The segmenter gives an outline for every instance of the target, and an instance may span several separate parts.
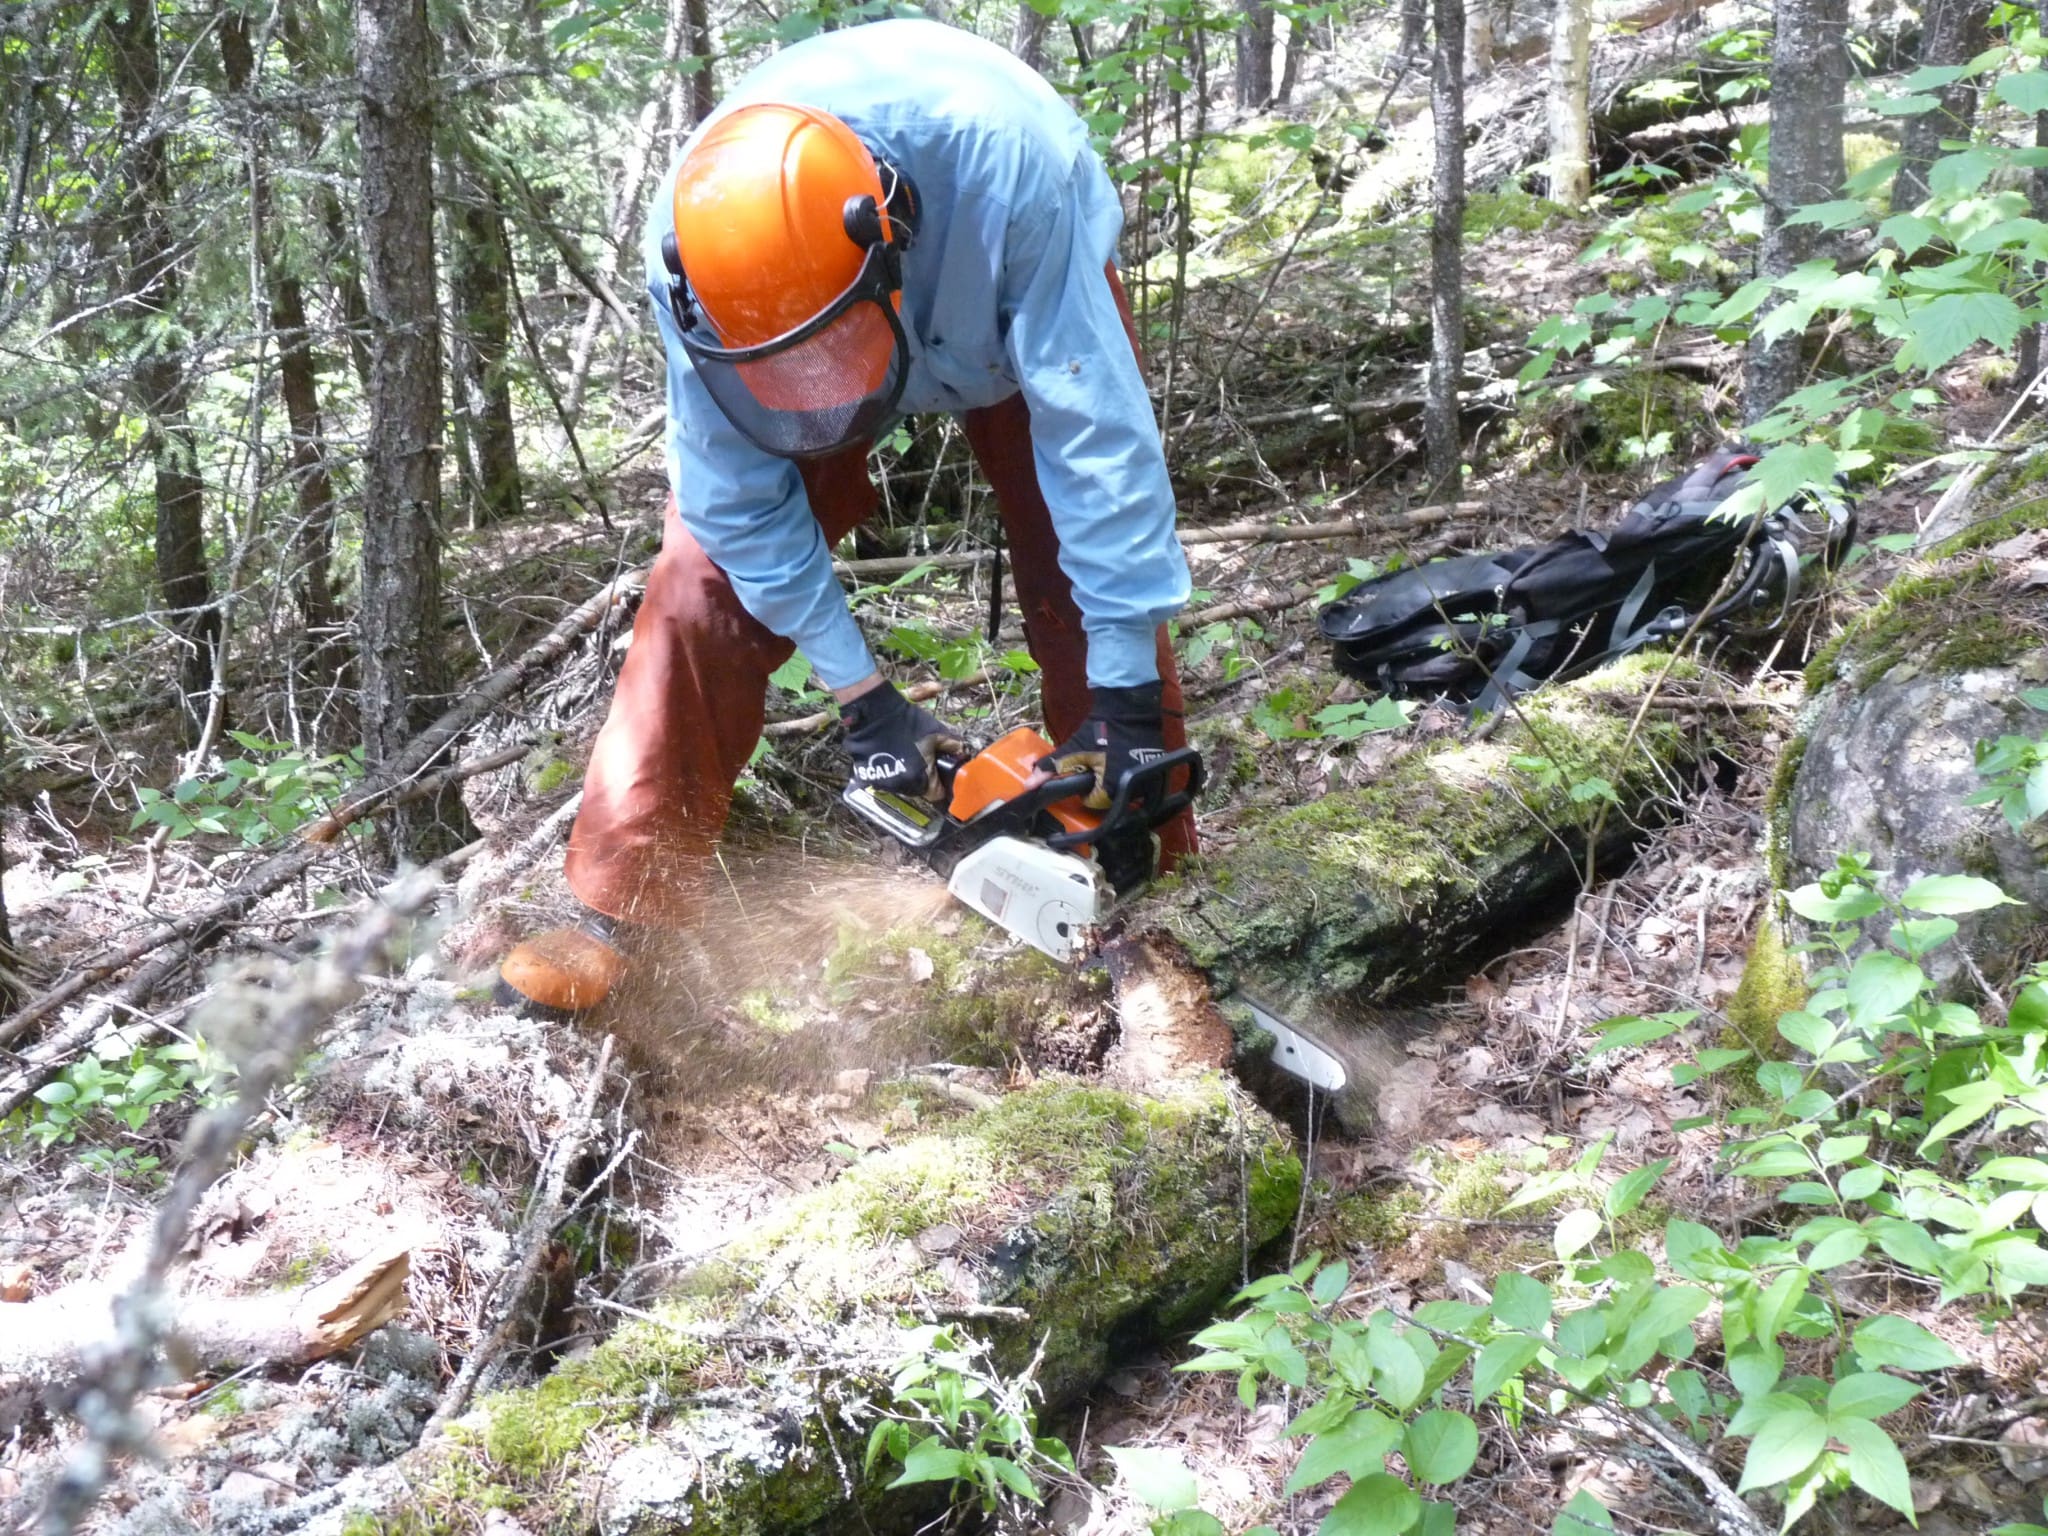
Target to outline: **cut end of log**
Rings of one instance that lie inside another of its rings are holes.
[[[1104,955],[1114,986],[1121,1035],[1104,1065],[1104,1077],[1118,1087],[1151,1092],[1173,1081],[1227,1066],[1234,1045],[1231,1030],[1214,1003],[1208,981],[1176,941],[1157,930],[1106,945]]]
[[[407,1306],[405,1287],[410,1274],[410,1249],[398,1246],[370,1255],[330,1280],[311,1288],[300,1298],[296,1310],[309,1358],[319,1359],[349,1347],[403,1313]]]

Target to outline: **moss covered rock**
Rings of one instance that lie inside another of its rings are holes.
[[[1228,851],[1205,861],[1198,875],[1155,903],[1149,917],[1178,936],[1194,960],[1226,985],[1248,975],[1277,1002],[1318,996],[1381,1002],[1435,984],[1475,952],[1500,952],[1518,935],[1552,919],[1581,885],[1589,856],[1600,871],[1613,872],[1644,827],[1667,816],[1708,741],[1656,710],[1631,734],[1635,711],[1670,659],[1649,653],[1624,659],[1572,683],[1549,686],[1521,700],[1499,730],[1482,741],[1453,736],[1422,744],[1365,787],[1324,796],[1246,828]],[[1680,682],[1696,674],[1682,662],[1671,673]]]
[[[530,1530],[619,1532],[716,1531],[742,1536],[850,1529],[857,1506],[877,1533],[905,1527],[928,1508],[896,1505],[860,1478],[861,1454],[881,1386],[909,1348],[910,1328],[920,1318],[949,1318],[987,1338],[997,1367],[1016,1373],[1035,1357],[1048,1401],[1067,1401],[1101,1375],[1114,1349],[1195,1321],[1240,1274],[1245,1254],[1282,1232],[1297,1206],[1301,1167],[1274,1123],[1213,1075],[1146,1099],[1081,1084],[1044,1083],[892,1150],[866,1155],[831,1184],[784,1205],[664,1302],[534,1386],[486,1399],[456,1431],[457,1445],[415,1455],[392,1507],[359,1513],[354,1528],[425,1533],[462,1528],[476,1509],[513,1508]]]

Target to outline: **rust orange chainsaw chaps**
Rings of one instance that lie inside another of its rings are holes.
[[[681,523],[671,504],[662,549],[653,567],[607,719],[594,745],[564,869],[573,892],[594,911],[629,922],[684,929],[698,923],[705,897],[706,869],[725,824],[732,788],[760,737],[768,678],[794,649],[748,614],[727,579]],[[1060,566],[1058,539],[1035,472],[1027,406],[1021,395],[963,415],[964,432],[997,499],[1030,651],[1040,667],[1046,730],[1051,739],[1062,740],[1087,717],[1086,638],[1069,583]],[[829,546],[834,546],[878,506],[864,446],[800,464],[809,500]],[[1181,693],[1164,627],[1157,637],[1168,749],[1185,746]],[[1160,829],[1162,871],[1196,846],[1192,819],[1186,815]],[[1135,352],[1137,344],[1126,297],[1113,266],[1107,274]]]

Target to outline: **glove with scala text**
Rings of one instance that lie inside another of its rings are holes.
[[[1158,681],[1129,687],[1097,687],[1092,690],[1092,710],[1087,720],[1048,757],[1040,760],[1039,767],[1061,776],[1086,770],[1095,773],[1096,783],[1083,802],[1089,809],[1102,810],[1109,808],[1116,788],[1131,770],[1158,761],[1166,752],[1163,736],[1163,685]]]
[[[894,685],[886,682],[840,706],[845,748],[852,760],[851,783],[875,790],[939,800],[945,791],[933,769],[936,756],[965,754],[965,741],[950,727],[904,697]]]

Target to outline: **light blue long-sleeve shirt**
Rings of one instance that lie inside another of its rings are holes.
[[[911,351],[901,410],[961,412],[1025,394],[1038,476],[1087,634],[1089,684],[1124,687],[1157,677],[1154,629],[1187,601],[1189,585],[1163,452],[1148,395],[1104,274],[1122,227],[1122,206],[1080,120],[1043,79],[996,45],[935,22],[896,19],[817,36],[780,52],[747,76],[719,108],[772,100],[829,110],[914,181],[922,202],[916,243],[905,259],[901,314]],[[876,668],[838,582],[796,466],[750,444],[724,417],[694,372],[670,314],[659,240],[672,226],[673,165],[656,193],[643,245],[647,279],[668,360],[668,470],[682,519],[755,618],[802,649],[826,687],[849,687]]]

